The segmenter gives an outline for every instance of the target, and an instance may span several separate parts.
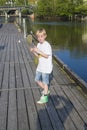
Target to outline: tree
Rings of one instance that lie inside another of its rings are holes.
[[[39,0],[37,4],[38,5],[37,8],[37,12],[38,16],[43,17],[47,16],[51,16],[52,14],[52,10],[51,1],[47,0]]]
[[[87,8],[86,6],[83,6],[83,0],[49,0],[51,1],[47,0],[38,0],[37,7],[37,12],[38,16],[43,16],[41,17],[49,16],[53,16],[51,15],[55,16],[59,15],[57,16],[74,16],[76,12],[81,12],[83,9],[83,12],[86,12],[86,8]]]
[[[6,0],[0,0],[0,6],[4,6],[6,2]]]
[[[28,5],[28,0],[15,0],[16,5],[21,5],[19,6],[24,5],[26,5],[24,6]]]
[[[4,0],[0,0],[0,6],[5,6],[6,4],[6,2],[10,2],[13,1],[11,2],[15,3],[15,5],[28,5],[28,0]]]
[[[85,3],[81,0],[80,0],[78,6],[75,7],[75,14],[83,15],[87,15],[87,4],[83,4]]]
[[[29,9],[25,9],[27,8],[24,9],[21,11],[22,15],[29,15],[33,13],[33,10]]]

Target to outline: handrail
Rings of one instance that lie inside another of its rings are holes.
[[[53,53],[53,57],[57,63],[62,67],[60,68],[64,68],[63,69],[70,77],[72,79],[76,82],[77,85],[81,86],[83,90],[87,92],[87,83],[74,72],[65,64],[62,62],[64,61],[62,61],[54,54]]]

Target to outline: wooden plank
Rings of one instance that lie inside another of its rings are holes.
[[[18,129],[21,130],[27,129],[28,130],[29,129],[29,125],[28,122],[29,124],[27,115],[26,104],[24,90],[19,90],[21,91],[17,91],[17,104],[18,118]],[[19,88],[23,88],[24,87],[21,74],[20,69],[20,65],[18,64],[16,64],[15,68],[16,66],[16,87]]]
[[[18,36],[17,33],[14,37],[14,62],[17,63],[19,62],[18,57],[19,53],[18,55],[18,51],[17,47],[19,43],[18,42]]]
[[[1,56],[1,61],[0,59],[1,62],[5,62],[5,57],[6,59],[8,45],[7,41],[8,41],[7,35],[4,35],[3,42],[3,49],[1,53],[2,53]]]
[[[32,130],[41,130],[40,123],[40,119],[39,121],[37,110],[35,104],[34,98],[31,90],[30,89],[26,90],[25,89],[26,100],[28,113],[30,128]]]
[[[8,91],[4,91],[6,92],[2,91],[0,97],[0,129],[2,130],[6,130],[7,128],[7,118],[8,112],[7,114],[8,106]],[[2,80],[3,78],[2,83],[2,89],[8,89],[9,79],[8,80],[9,74],[9,65],[10,64],[6,63],[4,69],[3,76]]]
[[[27,61],[30,62],[34,62],[31,60],[33,60],[31,56],[31,52],[29,50],[29,45],[27,41],[25,40],[23,40],[23,37],[20,37],[21,40],[22,38],[22,43],[24,44],[22,44],[26,58]]]
[[[16,100],[16,91],[9,91],[8,105],[8,125],[7,126],[8,130],[17,130],[17,113]],[[14,63],[10,63],[10,68],[9,72],[10,70],[9,79],[9,88],[12,88],[10,89],[15,88],[15,74],[14,67]]]
[[[21,45],[22,43],[21,42],[17,44],[18,56],[19,61],[20,63],[24,63],[22,56],[21,49]]]
[[[0,62],[2,57],[2,56],[4,48],[4,40],[2,34],[0,32]]]
[[[5,65],[5,59],[7,52],[6,54],[7,50],[7,37],[5,34],[3,38],[3,35],[1,31],[1,34],[0,34],[2,38],[2,41],[0,42],[3,47],[4,45],[4,47],[1,53],[2,53],[1,56],[1,60],[0,58],[1,64],[0,62],[1,67],[0,65],[1,72],[1,76],[0,74],[1,81],[0,79],[1,83],[0,81],[1,87],[2,89],[1,88],[0,102],[0,129],[3,130],[7,129],[7,121],[6,123],[7,119],[7,117],[8,113],[7,115],[8,105],[8,92],[5,92],[1,90],[7,89],[8,89],[9,79],[8,81],[9,73],[9,65],[7,62]]]
[[[9,62],[10,60],[10,43],[11,45],[10,41],[10,37],[8,35],[8,42],[7,40],[8,44],[7,50],[6,54],[7,52],[6,57],[6,58],[5,62]]]
[[[0,63],[0,90],[2,87],[2,81],[3,77],[4,65],[3,63]],[[1,92],[0,91],[0,93],[1,93]]]
[[[87,109],[87,99],[86,94],[82,92],[80,88],[77,86],[76,87],[74,86],[70,87],[69,88],[71,92],[72,90],[73,95],[77,98],[84,108],[86,111]]]
[[[14,62],[14,42],[13,35],[11,35],[10,38],[10,62]]]
[[[27,106],[25,96],[25,91],[23,90],[19,90],[21,91],[17,91],[17,107],[18,111],[17,109],[18,113],[18,129],[21,130],[27,129],[28,130],[29,128],[29,120],[27,114]],[[19,44],[15,44],[17,45],[18,58],[18,62],[20,63],[16,64],[18,63],[15,64],[16,76],[16,87],[19,88],[23,88],[24,86],[22,74],[22,69],[25,69],[22,64],[24,64],[23,58],[22,57],[21,48]],[[25,78],[26,80],[26,77]]]
[[[18,129],[20,130],[24,130],[25,129],[29,130],[29,123],[27,113],[26,104],[24,94],[24,92],[22,90],[17,92],[17,96],[18,104],[17,103],[18,109]]]
[[[85,115],[87,115],[85,110],[83,106],[82,105],[78,100],[73,94],[70,90],[69,92],[69,88],[68,90],[66,86],[63,86],[62,88],[68,97],[70,101],[71,101],[74,106],[74,107],[78,112],[79,116],[80,115],[84,122],[87,122],[87,116]]]

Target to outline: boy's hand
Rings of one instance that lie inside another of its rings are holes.
[[[35,47],[36,49],[35,45],[32,49],[31,47],[30,50],[31,52],[35,52]]]
[[[38,57],[38,49],[35,45],[32,49],[31,47],[30,50],[34,55]]]
[[[38,53],[38,51],[39,51],[37,47],[36,46],[32,49],[34,49],[34,52]]]
[[[33,50],[33,48],[30,48],[31,53]]]

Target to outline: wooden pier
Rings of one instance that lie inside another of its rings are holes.
[[[7,23],[9,24],[3,24],[3,25],[0,29],[0,130],[87,130],[87,93],[84,93],[74,80],[72,80],[60,66],[55,60],[54,63],[54,70],[53,68],[54,77],[50,90],[51,92],[49,96],[49,101],[47,104],[39,105],[35,102],[39,99],[41,94],[41,90],[36,84],[34,80],[35,74],[36,66],[34,62],[33,55],[30,53],[28,48],[29,46],[22,33],[18,31],[15,25],[11,23]]]

